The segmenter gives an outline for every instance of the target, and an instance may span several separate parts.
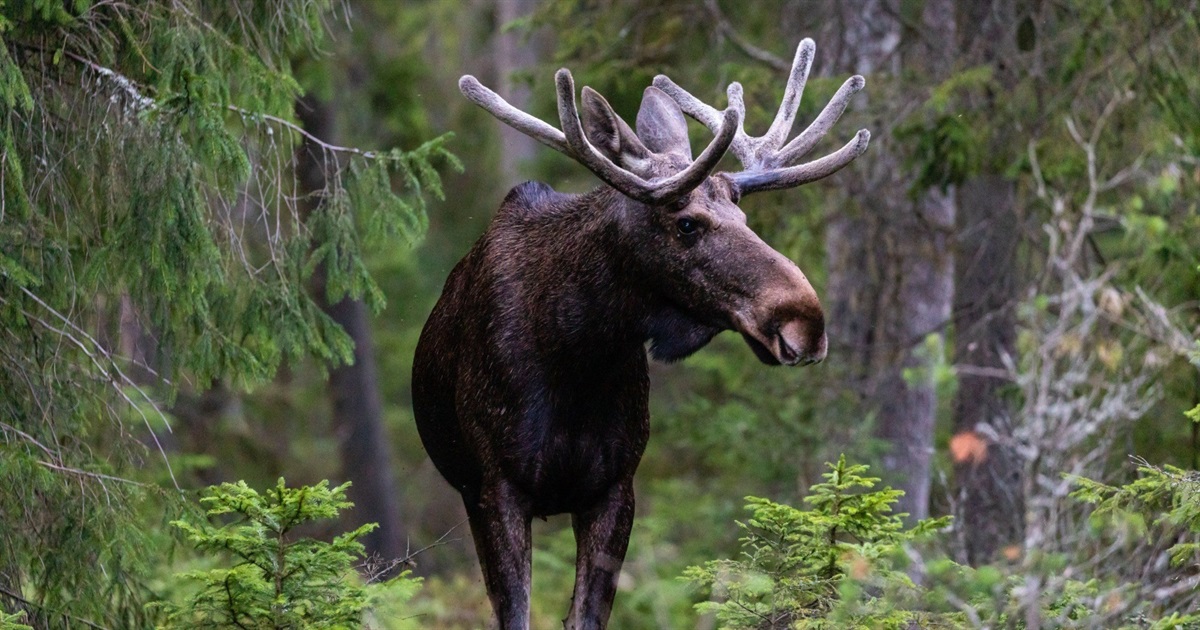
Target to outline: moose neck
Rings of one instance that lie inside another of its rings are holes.
[[[633,213],[649,210],[606,187],[578,196],[547,194],[549,188],[528,188],[529,184],[516,189],[510,199],[518,211],[505,213],[498,217],[505,229],[493,231],[491,260],[505,261],[495,271],[501,276],[521,279],[519,292],[511,297],[521,301],[538,354],[554,362],[626,362],[631,353],[642,353],[645,342],[650,341],[654,357],[674,361],[702,347],[719,329],[698,325],[656,293],[651,271],[638,263],[638,251],[632,235],[641,219]],[[513,195],[538,193],[537,198],[513,199]]]

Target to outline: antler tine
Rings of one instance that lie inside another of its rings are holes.
[[[593,147],[584,134],[576,104],[573,78],[568,69],[559,69],[555,77],[558,96],[558,108],[561,126],[572,155],[602,180],[633,199],[651,204],[661,204],[677,198],[698,186],[711,172],[723,156],[732,141],[740,120],[739,112],[728,108],[722,115],[721,125],[715,137],[697,159],[683,171],[669,178],[651,183],[626,170],[619,167]]]
[[[745,110],[743,88],[739,82],[733,81],[727,88],[727,100],[728,106],[740,112],[743,124],[739,124],[739,135],[742,139],[743,145],[748,137],[745,133],[744,126]]]
[[[865,79],[859,75],[854,75],[842,85],[819,115],[804,131],[785,146],[778,153],[778,164],[783,165],[806,155],[832,127],[837,121],[848,106],[850,98],[865,87]]]
[[[867,150],[870,138],[870,131],[863,129],[856,134],[854,139],[835,152],[816,160],[799,165],[762,171],[744,171],[730,174],[730,178],[738,185],[740,192],[744,195],[754,192],[783,189],[803,185],[831,175],[847,165]]]
[[[662,189],[669,192],[669,198],[684,194],[698,186],[713,171],[733,142],[742,125],[743,117],[741,112],[733,108],[727,108],[722,114],[722,123],[714,138],[701,154],[688,168],[663,182]]]
[[[766,134],[759,140],[764,147],[776,151],[784,145],[791,130],[811,67],[815,50],[815,44],[811,38],[804,38],[798,45],[781,104],[775,118]]]
[[[683,112],[703,124],[715,134],[719,134],[723,120],[723,113],[701,101],[675,83],[665,75],[657,75],[653,80],[653,85],[667,94],[678,104]],[[737,111],[739,118],[735,135],[729,149],[743,164],[749,157],[747,142],[749,138],[743,128],[745,112],[742,96],[742,86],[735,81],[727,88],[728,108]]]
[[[772,190],[801,185],[832,174],[863,153],[869,142],[870,134],[865,129],[858,132],[852,141],[834,153],[806,164],[788,167],[789,163],[807,154],[829,130],[845,110],[851,97],[866,85],[863,77],[856,75],[847,80],[813,122],[791,142],[784,144],[791,129],[815,54],[815,42],[805,37],[798,46],[780,107],[768,131],[761,137],[750,137],[740,128],[731,148],[745,170],[729,175],[739,186],[743,195],[763,190]],[[682,110],[712,129],[715,110],[675,84],[666,76],[658,75],[653,84],[677,101]],[[727,90],[730,106],[744,112],[741,86],[735,82]]]
[[[766,134],[758,138],[748,137],[741,125],[730,149],[746,169],[770,168],[782,164],[772,159],[784,144],[791,129],[811,67],[815,49],[814,41],[806,37],[797,48],[782,102],[774,120]],[[716,132],[718,112],[676,84],[666,75],[658,75],[654,80],[654,85],[668,94],[678,103],[683,111]],[[729,106],[745,114],[742,85],[733,81],[726,90]]]
[[[679,105],[682,111],[703,124],[716,134],[721,123],[721,116],[719,111],[703,102],[676,84],[668,76],[659,74],[652,81],[653,86],[663,91]]]
[[[651,200],[652,186],[642,178],[618,166],[594,148],[587,139],[581,123],[575,98],[575,89],[572,75],[565,67],[556,72],[555,77],[558,113],[569,155],[579,161],[602,180],[628,196],[640,201],[647,202]]]
[[[459,81],[459,89],[464,96],[503,122],[551,148],[572,157],[563,133],[545,122],[514,107],[496,93],[480,83],[473,75],[463,75]]]

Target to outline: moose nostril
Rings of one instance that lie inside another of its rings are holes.
[[[792,365],[799,363],[808,364],[820,362],[826,357],[828,344],[827,337],[824,331],[823,322],[819,320],[794,319],[779,326],[776,338],[779,354],[778,358],[781,363]]]
[[[828,349],[828,339],[826,333],[822,332],[815,346],[812,356],[812,360],[814,363],[823,361],[826,358]]]
[[[799,351],[789,343],[786,336],[781,332],[776,335],[776,340],[779,347],[780,354],[779,358],[781,363],[791,365],[796,363],[799,359]]]

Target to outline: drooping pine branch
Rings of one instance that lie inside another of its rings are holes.
[[[142,603],[149,595],[137,578],[160,543],[141,526],[140,501],[172,502],[172,466],[157,463],[170,455],[166,410],[178,389],[220,381],[241,385],[261,384],[289,359],[351,360],[349,339],[310,297],[306,284],[318,255],[327,265],[330,292],[361,297],[381,309],[383,296],[362,260],[364,247],[400,237],[411,243],[424,233],[426,199],[441,196],[439,169],[456,164],[441,137],[410,150],[349,148],[304,135],[292,109],[301,88],[292,68],[321,54],[330,20],[341,19],[341,3],[328,0],[203,2],[180,0],[128,3],[35,1],[0,5],[0,484],[11,490],[0,494],[0,584],[13,592],[37,593],[36,605],[116,628],[154,625]],[[329,182],[310,221],[302,216],[294,163],[297,145],[306,138],[321,147]],[[103,570],[77,570],[81,558],[92,558]],[[63,620],[48,612],[33,625],[55,625]]]

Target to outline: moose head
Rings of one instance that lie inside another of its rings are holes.
[[[745,133],[742,87],[735,82],[727,89],[729,107],[718,112],[661,75],[646,90],[632,129],[594,89],[582,88],[582,120],[570,71],[555,74],[560,130],[514,107],[469,75],[459,81],[461,93],[503,122],[584,165],[606,185],[585,195],[558,194],[542,184],[526,183],[510,192],[485,235],[455,268],[420,338],[414,365],[413,403],[418,429],[433,462],[464,499],[490,597],[502,628],[522,628],[528,625],[530,517],[567,512],[572,515],[578,547],[576,585],[567,627],[598,628],[606,625],[633,519],[633,476],[649,435],[647,355],[671,362],[695,353],[723,329],[739,331],[761,362],[778,365],[810,364],[824,359],[827,348],[823,315],[817,295],[799,268],[753,233],[737,204],[744,195],[802,185],[834,173],[864,152],[870,137],[865,129],[835,153],[797,166],[842,114],[851,96],[865,86],[862,77],[851,77],[806,130],[787,141],[816,47],[806,38],[798,47],[779,111],[766,134],[756,138]],[[685,113],[708,127],[716,136],[695,159],[688,140]],[[727,150],[736,155],[744,170],[713,173]]]

